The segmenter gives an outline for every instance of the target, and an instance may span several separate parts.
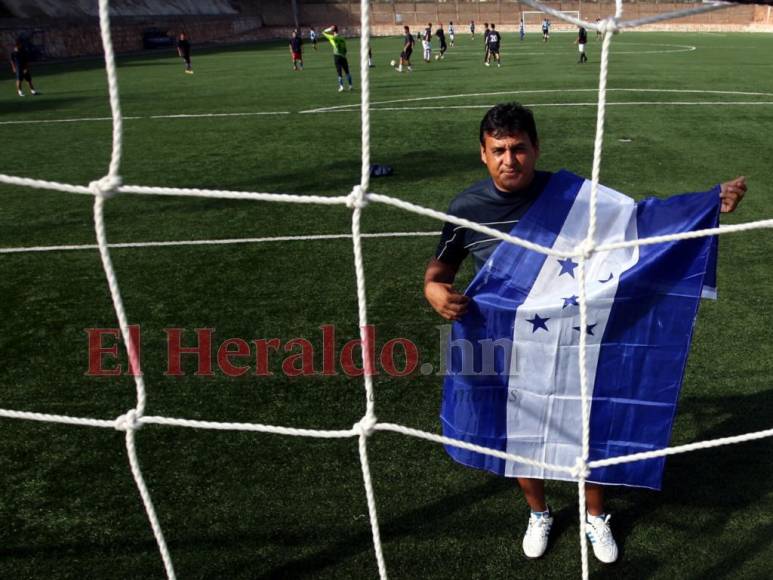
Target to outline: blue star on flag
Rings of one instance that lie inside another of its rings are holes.
[[[595,324],[586,325],[586,334],[593,336],[595,336],[593,332],[593,330],[597,324],[598,323],[593,323]],[[579,332],[580,330],[580,326],[576,326],[572,328]]]
[[[562,299],[564,302],[562,309],[567,307],[568,306],[579,306],[579,304],[577,300],[579,296],[573,295],[569,297],[563,297]]]
[[[533,325],[532,333],[536,332],[540,328],[548,331],[546,323],[551,318],[542,318],[536,313],[532,319],[527,319],[527,321]]]
[[[564,274],[569,274],[574,279],[574,269],[579,265],[570,258],[568,258],[564,260],[557,260],[561,266],[561,270],[558,275],[560,276]]]

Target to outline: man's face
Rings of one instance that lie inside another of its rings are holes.
[[[516,192],[529,186],[534,176],[535,166],[539,156],[539,146],[532,143],[528,135],[524,131],[519,131],[514,134],[497,138],[486,132],[484,142],[481,146],[481,160],[486,166],[497,188],[502,191],[509,192]]]

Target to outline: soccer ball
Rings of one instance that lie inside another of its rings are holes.
[[[436,61],[440,59],[440,55],[438,54],[436,54],[435,57],[434,57]]]
[[[391,67],[395,67],[396,63],[396,62],[394,59],[390,61],[390,65]]]

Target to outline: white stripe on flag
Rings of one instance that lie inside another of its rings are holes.
[[[560,263],[554,256],[547,258],[524,303],[519,307],[515,318],[513,363],[516,367],[509,380],[509,395],[507,399],[507,452],[544,462],[572,466],[581,452],[582,421],[579,370],[579,306],[572,304],[572,298],[579,295],[578,272],[571,262]],[[586,263],[589,334],[586,327],[589,397],[592,393],[601,343],[614,300],[621,274],[635,265],[639,257],[638,246],[595,255]],[[597,243],[630,240],[637,238],[636,205],[631,198],[600,185],[597,203]],[[565,251],[575,248],[586,237],[590,204],[590,181],[585,180],[554,245],[554,249]],[[506,476],[575,480],[569,475],[507,461]],[[539,320],[544,320],[545,331]]]

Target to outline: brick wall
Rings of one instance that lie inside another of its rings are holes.
[[[157,28],[174,36],[184,29],[194,44],[231,43],[272,38],[276,33],[265,28],[261,17],[200,16],[196,17],[182,17],[112,18],[112,38],[115,51],[121,53],[143,50],[143,32],[149,28]],[[5,60],[17,37],[32,35],[34,44],[43,44],[46,58],[58,59],[103,54],[98,20],[25,20],[15,19],[0,22],[0,58]]]

